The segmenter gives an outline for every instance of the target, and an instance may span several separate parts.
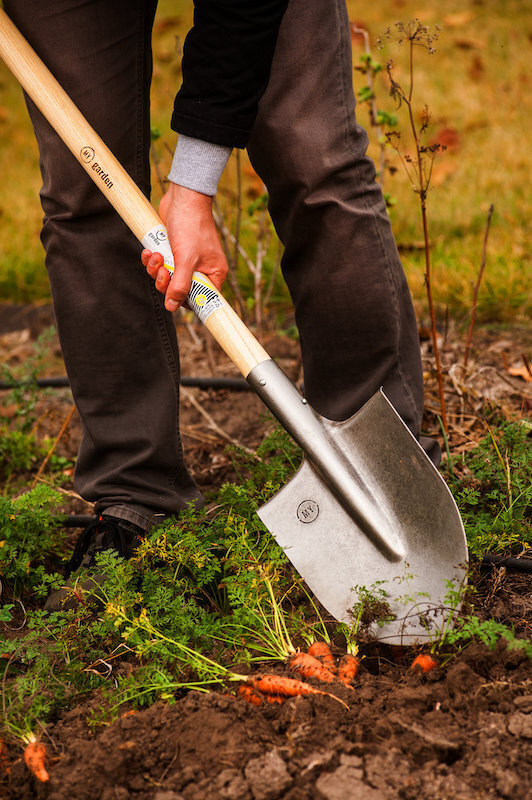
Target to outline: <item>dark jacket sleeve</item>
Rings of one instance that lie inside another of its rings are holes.
[[[245,147],[257,113],[259,101],[267,86],[276,42],[282,18],[289,0],[195,0],[194,23],[185,40],[183,54],[183,83],[176,97],[172,119],[172,128],[179,133],[229,147]]]

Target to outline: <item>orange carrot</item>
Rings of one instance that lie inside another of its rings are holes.
[[[0,776],[2,772],[10,775],[11,769],[9,763],[8,750],[6,745],[0,738]]]
[[[298,652],[290,660],[289,669],[299,674],[306,679],[313,677],[323,682],[330,683],[334,681],[335,677],[331,671],[317,658],[307,653]]]
[[[277,694],[267,694],[263,696],[265,701],[270,704],[280,704],[284,703],[288,697]]]
[[[337,671],[336,664],[329,645],[328,642],[314,641],[308,650],[308,654],[320,660],[324,666],[330,670],[334,675]]]
[[[294,679],[276,675],[266,675],[253,678],[248,678],[248,682],[256,689],[266,694],[276,694],[286,696],[295,696],[317,694],[325,694],[325,693],[301,681]]]
[[[34,740],[30,740],[25,749],[24,754],[24,760],[26,764],[38,780],[45,782],[49,780],[49,775],[44,765],[46,755],[46,751],[44,743]]]
[[[261,706],[265,702],[269,704],[281,704],[286,701],[287,697],[276,694],[263,694],[255,690],[252,686],[246,685],[239,686],[238,692],[240,696],[251,704],[257,706]]]
[[[338,702],[346,708],[348,708],[347,704],[342,700],[329,692],[325,692],[299,680],[276,675],[261,675],[263,676],[247,677],[247,683],[260,692],[266,695],[271,696],[291,697],[313,695],[318,695],[330,697]]]
[[[419,654],[414,660],[412,664],[411,663],[411,668],[420,667],[423,672],[428,672],[437,667],[438,663],[431,655],[427,654]]]
[[[350,686],[351,682],[357,674],[360,666],[360,659],[352,653],[347,653],[341,658],[338,669],[338,679],[347,686]]]
[[[263,697],[257,692],[256,692],[252,686],[244,684],[239,687],[238,694],[244,699],[251,704],[257,706],[261,706],[263,702]]]

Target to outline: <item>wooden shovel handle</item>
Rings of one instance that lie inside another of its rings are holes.
[[[100,189],[140,242],[145,242],[150,231],[164,232],[164,227],[156,211],[109,149],[92,128],[4,11],[0,7],[0,55],[19,82],[82,166]],[[217,295],[215,309],[203,321],[214,337],[240,371],[246,377],[257,364],[267,360],[269,356],[235,312],[205,276],[195,273],[201,284]],[[156,246],[150,244],[150,249],[157,250]],[[164,252],[165,264],[169,261]]]

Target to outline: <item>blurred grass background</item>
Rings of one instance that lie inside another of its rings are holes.
[[[488,244],[486,269],[479,296],[478,319],[484,322],[523,323],[532,309],[531,229],[532,193],[530,183],[532,156],[529,141],[532,101],[529,76],[532,45],[532,5],[529,0],[451,0],[443,5],[439,0],[375,0],[371,3],[347,1],[351,20],[370,33],[372,57],[383,65],[393,58],[395,79],[404,84],[408,79],[407,48],[386,40],[381,50],[376,42],[397,20],[418,19],[426,25],[441,27],[433,55],[419,48],[416,53],[414,103],[419,116],[427,105],[432,118],[427,140],[448,145],[445,151],[437,155],[428,203],[429,226],[433,263],[433,287],[440,319],[449,312],[458,322],[465,320],[471,308],[472,289],[480,265],[487,215],[491,203],[495,207]],[[40,181],[37,151],[20,90],[3,64],[0,68],[0,299],[31,303],[50,298],[39,236],[41,212],[38,196]],[[192,0],[160,0],[154,32],[154,73],[152,93],[152,125],[157,137],[153,146],[153,201],[156,206],[162,192],[158,176],[166,175],[177,136],[168,127],[174,96],[180,82],[181,45],[192,20]],[[398,171],[386,174],[384,188],[395,200],[390,215],[419,315],[426,315],[421,223],[418,198],[391,148],[386,156]],[[237,191],[237,159],[233,156],[222,180],[218,201],[227,226],[235,225],[238,204],[246,207],[260,195],[261,187],[242,157],[243,191]],[[375,90],[378,108],[397,115],[402,149],[411,150],[405,109],[397,109],[390,95],[385,69],[377,76]],[[244,212],[242,241],[252,254],[254,246],[255,219]],[[280,280],[271,303],[290,305]],[[358,65],[365,48],[361,39],[354,36],[354,66]],[[358,109],[359,122],[368,127],[368,109],[363,103]],[[371,154],[378,159],[379,145],[371,129]],[[242,264],[238,278],[247,290],[250,280]],[[354,70],[356,92],[365,84],[364,75]],[[265,273],[274,266],[273,248],[265,263]]]

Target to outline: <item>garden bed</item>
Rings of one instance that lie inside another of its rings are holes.
[[[11,799],[142,800],[339,800],[385,800],[389,798],[445,800],[528,797],[532,778],[532,668],[527,652],[514,641],[531,639],[532,600],[530,575],[478,563],[471,570],[468,615],[482,626],[482,634],[436,650],[439,667],[427,673],[411,666],[417,649],[389,647],[360,637],[361,667],[351,687],[327,685],[332,696],[294,697],[281,704],[253,706],[237,695],[236,683],[220,681],[209,693],[177,688],[172,694],[154,692],[149,705],[143,708],[134,697],[109,714],[109,692],[140,665],[137,652],[96,667],[100,684],[56,707],[35,731],[46,744],[49,781],[39,782],[24,764],[22,743],[5,727],[6,749],[0,780],[0,796]],[[445,353],[452,424],[448,442],[452,454],[473,454],[489,423],[497,439],[496,417],[524,419],[530,410],[527,380],[509,372],[531,349],[529,330],[480,332],[475,342],[477,348],[466,371],[459,363],[460,342],[449,339]],[[188,462],[201,488],[208,493],[223,482],[239,480],[239,470],[228,442],[254,449],[273,426],[253,394],[186,389],[183,399],[182,426]],[[67,472],[80,438],[75,416],[59,440],[57,435],[72,403],[67,390],[54,391],[39,398],[37,436],[47,436]],[[184,327],[180,330],[183,346],[183,374],[233,375],[232,369],[197,330]],[[277,335],[265,344],[295,382],[301,377],[296,341]],[[16,654],[1,661],[5,715],[10,685],[22,674],[31,674],[32,663]],[[17,330],[3,332],[3,342],[12,364],[27,357],[33,339]],[[439,436],[433,380],[427,370],[427,432]],[[23,612],[18,611],[4,629],[5,641],[22,641],[27,631]],[[460,491],[477,485],[465,461],[456,463],[451,480]],[[73,515],[91,512],[74,494],[64,481],[62,510]],[[280,660],[244,667],[248,671],[288,674],[287,665]],[[334,622],[324,617],[336,658],[345,652],[345,640],[334,631]],[[530,539],[520,538],[504,554],[530,558]],[[49,374],[58,374],[61,365],[55,341],[49,343]],[[56,678],[51,673],[43,694],[55,692]],[[69,529],[64,543],[68,550],[78,533]],[[28,489],[39,464],[34,463],[25,478]],[[509,641],[499,634],[503,625],[511,634]],[[210,648],[207,655],[222,658],[220,650]],[[29,599],[28,612],[43,603]]]

